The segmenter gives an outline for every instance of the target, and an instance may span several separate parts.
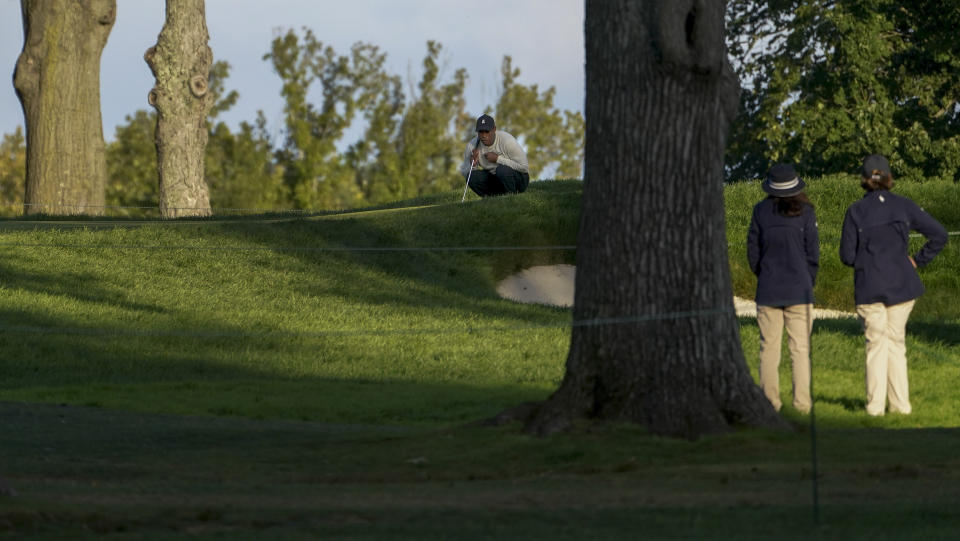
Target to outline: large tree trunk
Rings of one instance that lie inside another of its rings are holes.
[[[25,114],[27,148],[25,213],[66,214],[101,214],[105,203],[106,163],[100,104],[100,58],[116,16],[116,0],[21,0],[25,42],[15,68],[14,85]]]
[[[212,94],[208,92],[208,80],[213,56],[208,44],[209,37],[206,25],[204,0],[166,0],[166,21],[155,46],[147,50],[145,58],[156,80],[156,84],[149,94],[148,101],[158,111],[156,137],[160,179],[160,209],[163,217],[170,218],[185,216],[207,216],[211,214],[209,194],[204,175],[204,155],[208,137],[206,118],[213,103]]]
[[[586,0],[586,164],[578,247],[573,330],[565,377],[558,391],[529,418],[526,430],[542,434],[564,429],[576,418],[587,417],[639,423],[658,434],[694,438],[702,434],[724,431],[733,423],[772,427],[786,426],[752,380],[742,354],[729,277],[722,184],[725,133],[737,107],[739,88],[727,60],[724,42],[724,2],[720,0]]]

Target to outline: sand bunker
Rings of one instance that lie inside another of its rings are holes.
[[[537,266],[526,269],[503,280],[497,287],[497,292],[501,297],[523,303],[531,303],[565,307],[571,307],[573,303],[575,266],[566,264],[557,265]]]
[[[531,267],[509,277],[500,282],[497,287],[497,293],[503,298],[523,303],[542,304],[561,307],[569,307],[573,306],[575,266],[562,264]],[[756,307],[753,301],[734,296],[734,303],[737,314],[744,317],[756,317]],[[851,318],[856,316],[851,313],[815,308],[813,314],[815,319],[836,318]]]

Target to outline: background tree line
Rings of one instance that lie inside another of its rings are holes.
[[[357,43],[344,55],[319,41],[309,29],[298,32],[292,30],[274,39],[265,57],[282,81],[280,96],[283,101],[282,140],[272,141],[263,111],[251,122],[243,122],[234,131],[218,118],[240,98],[237,90],[227,90],[230,65],[220,60],[211,67],[208,85],[214,104],[207,115],[208,139],[205,156],[205,177],[210,193],[210,206],[220,213],[235,209],[316,209],[347,208],[430,194],[458,187],[463,182],[457,171],[463,147],[474,134],[473,119],[484,111],[495,115],[499,126],[517,136],[528,152],[534,179],[544,172],[558,178],[580,178],[582,165],[584,122],[581,112],[561,111],[554,106],[555,89],[519,84],[520,71],[507,55],[502,60],[500,97],[492,110],[468,112],[464,95],[468,74],[462,67],[444,78],[441,43],[427,41],[421,79],[405,93],[403,79],[385,70],[386,54],[373,44]],[[158,170],[155,141],[156,112],[143,109],[128,116],[106,148],[107,169],[106,204],[115,208],[110,214],[134,214],[158,205]],[[23,193],[25,142],[20,129],[5,136],[0,144],[0,201],[4,214],[19,214]],[[344,141],[349,129],[362,119],[365,126],[361,137],[353,142]]]
[[[777,160],[793,160],[805,176],[853,172],[864,154],[875,152],[886,153],[900,178],[960,178],[960,42],[953,37],[960,18],[960,3],[923,0],[906,4],[885,0],[779,0],[768,2],[733,0],[726,3],[727,46],[742,87],[740,112],[733,125],[726,155],[726,179],[758,178]],[[374,45],[359,43],[341,55],[306,30],[276,37],[265,57],[282,81],[283,115],[281,140],[271,141],[263,114],[233,131],[217,117],[235,103],[238,93],[225,91],[229,65],[217,62],[209,79],[217,100],[209,115],[209,141],[206,152],[206,178],[214,208],[335,208],[382,202],[442,191],[460,184],[454,165],[473,128],[464,104],[465,69],[444,77],[441,67],[442,45],[428,41],[421,80],[404,92],[404,81],[384,69],[385,54]],[[581,112],[559,111],[553,105],[554,90],[518,84],[519,71],[507,56],[503,59],[500,96],[492,111],[501,126],[520,137],[528,150],[534,178],[545,170],[556,177],[580,177],[584,127]],[[108,147],[107,205],[155,207],[157,189],[154,138],[155,112],[132,113]],[[23,202],[23,133],[4,134],[0,147],[0,208],[9,215]],[[351,125],[361,119],[367,124],[362,137],[352,143],[343,141]]]
[[[898,178],[960,178],[960,40],[956,40],[956,29],[960,23],[960,1],[918,0],[909,3],[890,0],[730,0],[726,9],[728,46],[741,80],[741,112],[733,127],[726,160],[728,178],[759,178],[774,161],[789,160],[799,164],[804,174],[813,175],[855,171],[863,156],[876,151],[887,156]]]

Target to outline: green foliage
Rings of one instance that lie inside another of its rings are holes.
[[[335,146],[358,113],[378,102],[390,80],[383,68],[386,55],[372,44],[354,43],[349,56],[337,55],[333,48],[317,40],[311,30],[305,29],[302,38],[292,30],[273,40],[270,52],[265,55],[283,82],[281,93],[284,99],[286,138],[277,156],[294,205],[304,208],[351,208],[362,200],[363,195],[353,174],[346,166]],[[314,83],[318,83],[321,100],[318,107],[310,101],[309,94]]]
[[[17,126],[13,134],[4,134],[0,147],[0,216],[12,216],[21,214],[25,187],[26,167],[26,151],[24,135],[21,127]]]
[[[744,86],[741,115],[734,126],[726,160],[729,178],[759,178],[773,161],[797,162],[805,175],[817,175],[855,171],[864,156],[875,151],[887,155],[896,174],[904,178],[960,178],[960,43],[954,37],[960,18],[960,4],[925,0],[906,4],[889,0],[861,0],[838,2],[831,0],[781,0],[774,2],[735,0],[728,4],[728,41]]]
[[[229,72],[231,67],[229,63],[225,61],[215,61],[211,67],[208,76],[208,92],[213,96],[213,105],[208,113],[208,121],[211,121],[219,116],[219,114],[227,111],[235,105],[239,98],[239,93],[234,90],[226,93],[226,80],[229,76]]]
[[[257,210],[261,211],[272,210],[284,207],[287,203],[282,168],[273,163],[273,149],[265,128],[265,119],[261,112],[255,127],[245,122],[241,123],[237,133],[232,133],[225,123],[217,123],[211,130],[205,156],[206,181],[210,190],[211,206],[221,213],[229,209]]]
[[[530,165],[530,178],[538,178],[542,171],[552,171],[557,178],[580,178],[583,158],[584,118],[580,112],[560,111],[554,107],[555,88],[551,87],[541,93],[536,84],[526,86],[516,83],[521,72],[519,68],[513,68],[511,56],[505,56],[501,67],[502,87],[495,114],[497,123],[517,138],[525,148]]]
[[[467,77],[466,69],[460,68],[454,73],[452,83],[440,84],[440,55],[443,46],[433,41],[427,41],[427,54],[423,61],[423,75],[418,85],[418,92],[406,109],[399,133],[401,167],[405,178],[405,187],[396,195],[403,198],[443,192],[461,184],[461,178],[457,172],[465,142],[460,136],[462,127],[471,123],[470,117],[466,114],[464,94]]]
[[[367,125],[363,139],[351,145],[343,157],[354,172],[356,184],[368,203],[379,203],[398,200],[404,192],[404,178],[397,138],[397,134],[404,110],[404,99],[400,77],[392,76],[384,81],[384,86],[372,105],[363,112]]]
[[[114,141],[107,144],[106,153],[108,176],[106,202],[108,206],[128,208],[112,209],[117,215],[141,215],[145,207],[158,207],[159,175],[155,141],[156,113],[152,111],[138,110],[131,116],[126,117],[126,124],[116,128]]]

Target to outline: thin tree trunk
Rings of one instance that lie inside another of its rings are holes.
[[[204,155],[208,137],[206,118],[213,103],[212,96],[208,91],[208,80],[213,56],[208,44],[209,37],[205,21],[205,0],[166,0],[166,21],[155,46],[147,50],[145,58],[157,82],[147,98],[158,111],[156,137],[160,179],[160,210],[164,219],[186,216],[207,216],[211,214],[208,189],[205,180]]]
[[[100,104],[100,59],[116,16],[116,0],[21,0],[25,42],[15,68],[14,85],[25,115],[27,149],[24,213],[67,214],[101,214],[105,203],[106,163]]]
[[[689,438],[726,430],[735,423],[772,427],[786,426],[752,380],[742,354],[729,277],[722,184],[725,134],[737,107],[739,88],[727,60],[723,37],[725,2],[714,0],[586,0],[586,169],[578,244],[574,315],[575,322],[564,381],[554,395],[528,419],[527,431],[544,434],[564,429],[576,418],[597,418],[640,423],[655,433]]]

